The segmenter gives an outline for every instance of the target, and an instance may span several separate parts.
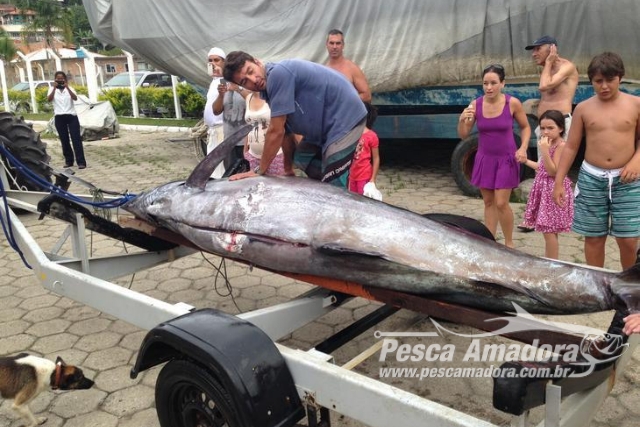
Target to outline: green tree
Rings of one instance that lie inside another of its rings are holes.
[[[102,43],[94,36],[85,8],[81,5],[71,5],[67,7],[71,24],[73,29],[73,37],[76,44],[84,47],[92,51],[97,51],[103,48]]]
[[[6,31],[0,28],[0,57],[3,61],[7,62],[11,60],[16,56],[17,50],[12,40],[6,32]]]
[[[64,43],[68,45],[73,44],[73,28],[68,11],[65,6],[56,0],[16,0],[15,3],[20,9],[33,11],[35,14],[32,21],[28,23],[23,31],[23,38],[27,44],[36,39],[36,35],[43,34],[45,45],[49,48],[56,49],[53,42],[56,37],[56,33],[62,33]]]

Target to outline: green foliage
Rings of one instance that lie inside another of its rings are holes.
[[[100,54],[107,56],[116,56],[123,55],[123,51],[121,48],[115,47],[110,47],[112,48],[99,50],[97,52]]]
[[[137,97],[139,110],[146,116],[153,117],[175,117],[175,111],[172,92],[171,88],[165,88],[149,87],[137,89]],[[197,92],[191,85],[181,84],[177,86],[177,90],[183,115],[187,117],[201,117],[203,113],[206,101],[204,97]],[[129,88],[115,88],[104,92],[99,95],[99,100],[109,100],[118,116],[133,116],[131,93]]]
[[[13,111],[23,113],[31,111],[31,96],[29,91],[17,91],[9,90],[8,95],[9,101]],[[36,89],[35,95],[39,111],[44,112],[52,111],[52,105],[47,100],[48,89],[44,87]],[[3,97],[2,91],[0,89],[0,97]]]
[[[196,90],[192,85],[186,85],[182,84],[177,86],[177,90],[183,112],[184,115],[190,117],[202,117],[206,103],[206,99],[199,93]]]
[[[132,103],[130,90],[125,88],[119,89],[116,88],[102,93],[98,96],[98,100],[109,100],[118,116],[132,116]]]
[[[29,91],[17,91],[9,90],[8,93],[9,100],[13,111],[24,113],[31,112],[31,97]],[[43,112],[52,112],[53,110],[52,104],[47,100],[48,88],[44,87],[36,89],[35,94],[38,111]],[[86,87],[82,86],[72,87],[77,94],[88,95],[88,91]],[[3,95],[2,91],[0,89],[0,99],[2,99]]]
[[[55,33],[61,31],[67,43],[71,43],[74,41],[69,39],[73,33],[72,26],[71,15],[64,5],[56,1],[44,0],[18,0],[14,2],[19,8],[32,10],[36,13],[26,26],[23,32],[23,37],[27,42],[35,40],[40,32],[43,33],[46,46],[53,48],[53,41],[55,38]]]
[[[0,28],[0,58],[4,61],[9,61],[15,57],[17,50],[13,41],[9,36],[4,29]]]

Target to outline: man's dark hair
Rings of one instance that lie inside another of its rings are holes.
[[[344,35],[342,31],[338,29],[331,29],[328,33],[327,38],[332,35],[341,35],[342,37],[343,43],[344,41]]]
[[[378,116],[378,112],[376,107],[372,104],[369,102],[364,102],[367,112],[366,123],[366,127],[370,129],[372,129],[373,126]]]
[[[225,64],[223,70],[223,76],[225,80],[238,84],[239,83],[234,81],[234,76],[237,72],[241,71],[247,61],[252,62],[256,62],[254,57],[247,53],[242,51],[232,51],[226,56],[225,60]]]
[[[591,61],[588,67],[587,72],[590,83],[596,74],[600,74],[607,79],[611,79],[615,77],[620,77],[621,80],[625,74],[625,70],[622,58],[618,54],[611,52],[604,52],[594,57]]]

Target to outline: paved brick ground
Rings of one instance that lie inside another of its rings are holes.
[[[0,239],[0,356],[25,351],[50,358],[60,355],[69,363],[79,364],[96,383],[92,390],[73,392],[43,392],[31,405],[34,412],[48,417],[46,427],[158,427],[154,406],[154,385],[159,369],[147,371],[134,380],[129,379],[129,372],[145,332],[122,321],[43,289],[4,239]],[[116,283],[147,295],[170,302],[184,302],[198,308],[213,307],[232,313],[252,310],[288,300],[309,289],[309,285],[234,263],[226,263],[234,297],[230,298],[221,280],[216,280],[212,264],[220,263],[216,256],[196,254],[171,263],[119,279]],[[197,163],[189,141],[174,141],[186,135],[167,132],[123,132],[121,139],[85,143],[89,167],[77,175],[104,189],[137,191],[186,176]],[[482,201],[463,196],[454,184],[448,165],[451,148],[418,148],[414,145],[395,143],[382,149],[383,163],[379,185],[387,202],[419,212],[448,212],[482,219]],[[501,425],[508,425],[511,418],[491,407],[491,380],[436,380],[423,381],[394,379],[389,382],[449,406]],[[640,379],[640,353],[636,352],[633,362],[616,385],[592,425],[629,427],[640,426],[640,393],[635,386]],[[293,347],[307,349],[346,324],[372,311],[378,305],[356,298],[333,312],[295,332],[282,342]],[[64,230],[65,225],[52,219],[38,220],[36,215],[24,214],[19,217],[44,250],[51,249]],[[376,328],[382,330],[428,330],[434,327],[425,316],[401,310]],[[335,353],[336,362],[341,365],[376,342],[372,333],[367,332]],[[583,263],[582,242],[578,236],[571,234],[561,237],[561,259]],[[563,316],[557,320],[607,329],[612,313],[600,313],[587,316]],[[516,248],[537,255],[543,254],[544,243],[541,234],[516,234]],[[93,233],[87,240],[94,255],[122,253],[123,246]],[[16,427],[20,424],[6,401],[0,401],[0,426]],[[355,369],[377,378],[379,363],[376,355]],[[608,245],[607,268],[618,269],[617,248],[612,244]],[[59,143],[51,140],[49,150],[54,164],[62,165]],[[339,426],[359,426],[355,421],[335,416],[332,424]],[[468,328],[447,324],[452,330],[472,332]],[[73,183],[71,191],[84,194],[83,188]],[[513,204],[519,218],[525,205]],[[68,242],[62,248],[62,254],[70,254]],[[532,417],[540,420],[540,411],[533,411]]]

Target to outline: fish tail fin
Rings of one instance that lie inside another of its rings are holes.
[[[615,299],[613,306],[618,309],[633,311],[640,311],[640,262],[636,262],[636,264],[629,268],[619,273],[611,284],[611,291]]]

